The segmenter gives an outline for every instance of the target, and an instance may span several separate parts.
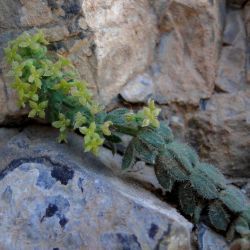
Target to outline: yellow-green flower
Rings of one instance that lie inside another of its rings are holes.
[[[19,106],[24,108],[25,106],[26,101],[28,100],[27,93],[29,93],[30,85],[29,83],[23,82],[20,78],[16,78],[15,82],[11,84],[12,88],[16,90],[18,95],[18,104]]]
[[[60,113],[59,114],[59,120],[52,123],[52,126],[59,129],[61,131],[59,132],[64,132],[70,125],[70,120],[67,118],[66,118],[64,114]]]
[[[114,124],[110,121],[106,121],[102,126],[101,128],[104,135],[109,136],[111,135],[111,132],[109,127]]]
[[[56,90],[61,90],[65,93],[63,94],[67,94],[69,93],[71,88],[72,88],[72,84],[69,82],[63,79],[58,83],[54,86],[55,91]]]
[[[58,142],[60,143],[64,142],[67,143],[67,131],[66,130],[64,131],[59,133],[59,135],[57,139]]]
[[[96,126],[95,122],[92,122],[88,128],[86,127],[80,127],[79,129],[81,133],[85,135],[84,138],[84,146],[85,152],[91,151],[92,152],[95,154],[98,154],[99,148],[102,144],[103,146],[104,138],[103,140],[97,132],[96,134]]]
[[[90,103],[92,100],[92,95],[87,88],[86,83],[77,81],[73,83],[74,87],[73,87],[71,92],[72,96],[78,97],[80,104],[85,105],[88,103]]]
[[[19,61],[21,60],[21,56],[17,53],[18,51],[18,46],[13,44],[14,43],[10,43],[10,45],[6,48],[4,49],[5,55],[6,58],[8,63],[11,63],[15,61]]]
[[[33,117],[38,116],[39,118],[44,119],[45,117],[45,109],[46,109],[48,105],[48,101],[44,101],[39,103],[33,102],[35,101],[30,101],[29,104],[31,108],[31,111],[30,111],[28,116],[32,118],[35,118]]]
[[[82,112],[77,112],[77,113],[74,120],[74,129],[78,129],[79,128],[85,124],[87,120],[85,116],[80,113]]]
[[[144,107],[142,111],[139,112],[141,113],[144,118],[142,123],[142,127],[145,127],[151,125],[155,127],[159,127],[158,115],[160,114],[161,109],[155,107],[155,104],[153,100],[149,100],[148,105],[148,107]]]
[[[35,86],[40,89],[42,84],[41,80],[42,70],[43,69],[38,69],[38,70],[33,66],[31,66],[30,69],[30,75],[28,79],[29,82],[31,83],[35,83]]]
[[[16,61],[15,60],[12,64],[12,70],[10,72],[11,74],[9,75],[15,76],[13,77],[18,78],[22,76],[23,74],[23,70],[24,66],[21,62],[21,64]]]
[[[59,129],[60,133],[58,139],[59,143],[63,142],[67,142],[67,136],[66,131],[67,133],[67,129],[70,125],[70,120],[66,118],[64,114],[60,113],[59,114],[59,120],[52,123],[52,126],[58,129]]]

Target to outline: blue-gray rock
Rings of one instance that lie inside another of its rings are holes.
[[[31,127],[20,133],[2,133],[5,143],[0,145],[0,167],[1,171],[0,178],[0,250],[15,250],[82,249],[129,249],[133,250],[146,249],[163,249],[182,250],[191,249],[190,242],[192,225],[181,216],[176,210],[143,189],[135,183],[127,183],[118,178],[107,168],[88,154],[84,155],[78,143],[70,137],[68,145],[60,145],[55,142],[56,135],[54,130],[43,127]]]
[[[206,226],[204,224],[200,224],[198,228],[198,242],[199,250],[229,250],[229,246],[226,241],[223,237],[217,234],[210,229]]]

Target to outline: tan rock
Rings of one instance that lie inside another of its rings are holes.
[[[52,27],[51,28],[47,28],[43,29],[44,33],[45,33],[46,39],[48,39],[49,42],[53,42],[60,41],[64,39],[69,36],[69,32],[67,27],[63,25],[58,26],[60,25]]]
[[[246,30],[245,25],[243,19],[242,11],[238,10],[229,10],[226,17],[226,26],[224,32],[223,38],[223,42],[225,46],[222,49],[220,57],[219,64],[216,81],[215,82],[217,88],[225,92],[231,93],[237,91],[242,90],[246,88],[246,61],[247,57]]]
[[[48,6],[46,1],[34,0],[21,0],[21,4],[23,5],[21,9],[21,17],[20,19],[21,25],[26,26],[32,27],[33,26],[39,26],[41,25],[50,23],[52,20],[52,15],[51,10]]]
[[[247,82],[250,83],[250,3],[249,3],[245,6],[244,11],[244,18],[247,34],[247,61],[246,65],[247,67],[247,72],[246,76],[247,78]]]
[[[246,79],[246,71],[245,67],[246,61],[246,51],[240,48],[237,48],[233,46],[227,46],[222,49],[221,58],[220,56],[218,71],[216,81],[216,85],[220,90],[231,93],[239,90],[243,90],[246,86],[245,87]]]
[[[204,111],[194,114],[188,114],[189,118],[187,122],[189,129],[186,138],[191,143],[198,149],[202,158],[213,163],[223,170],[223,172],[227,175],[235,177],[250,177],[250,171],[249,167],[250,157],[250,108],[250,90],[229,94],[216,94],[206,103]]]
[[[82,5],[87,24],[94,32],[96,48],[95,52],[97,60],[97,80],[100,96],[103,102],[107,103],[119,93],[121,87],[134,75],[146,69],[152,62],[154,53],[154,49],[156,41],[156,19],[147,0],[142,0],[139,1],[133,0],[126,1],[122,0],[111,1],[95,0],[86,0]]]
[[[156,88],[156,98],[160,103],[179,102],[189,103],[197,105],[200,99],[210,97],[214,88],[215,70],[217,66],[217,62],[219,51],[219,43],[221,39],[222,26],[220,9],[221,1],[214,1],[213,5],[210,1],[176,0],[168,3],[165,8],[161,7],[160,15],[158,18],[159,22],[160,34],[159,42],[156,59],[156,70],[154,72]]]

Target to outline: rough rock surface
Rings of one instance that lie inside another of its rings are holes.
[[[249,136],[250,126],[250,91],[242,91],[231,94],[217,94],[203,104],[203,109],[193,115],[194,114],[187,114],[187,120],[189,129],[186,134],[186,138],[199,152],[202,158],[219,166],[223,171],[227,175],[235,177],[246,177],[250,178],[250,140]]]
[[[93,159],[87,154],[82,154],[81,149],[75,140],[70,139],[68,145],[59,145],[54,140],[56,131],[43,127],[30,127],[21,132],[8,129],[0,129],[1,140],[0,145],[0,166],[1,170],[0,181],[0,215],[1,221],[0,248],[4,250],[25,249],[131,249],[169,249],[173,250],[191,249],[190,244],[192,225],[188,222],[172,208],[138,186],[134,183],[129,184],[120,180],[99,162]]]
[[[239,169],[243,170],[236,175],[249,176],[249,146],[250,142],[249,121],[250,53],[250,1],[244,0],[167,0],[46,0],[1,0],[0,5],[0,124],[9,123],[26,113],[28,110],[18,110],[15,104],[15,94],[9,87],[10,80],[6,74],[8,69],[3,60],[3,49],[9,41],[25,30],[30,31],[36,27],[44,29],[47,37],[51,41],[50,49],[69,57],[78,69],[82,78],[88,82],[90,88],[98,99],[105,104],[112,102],[112,107],[116,100],[117,93],[121,93],[122,98],[131,103],[145,103],[148,97],[153,97],[165,111],[164,117],[168,118],[178,137],[186,140],[200,150],[202,157],[217,164],[226,173],[232,175]],[[232,97],[238,99],[234,103],[230,102]],[[206,108],[211,102],[214,108]],[[233,111],[229,113],[230,104]]]

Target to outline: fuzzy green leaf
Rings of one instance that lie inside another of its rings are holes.
[[[221,203],[219,202],[213,202],[213,203],[209,205],[209,218],[211,223],[215,228],[219,230],[226,231],[227,228],[230,222],[229,216],[225,209],[223,207]]]
[[[130,143],[126,149],[126,150],[123,157],[122,162],[122,169],[125,170],[133,167],[133,166],[135,162],[135,152],[134,147],[132,143]]]
[[[159,168],[163,168],[161,169],[167,172],[165,173],[175,180],[180,181],[185,181],[189,180],[188,174],[186,170],[182,166],[168,151],[164,151],[159,154],[156,159],[156,163],[155,165]]]
[[[244,210],[245,202],[245,198],[243,194],[240,190],[233,186],[228,186],[227,189],[224,190],[220,192],[219,198],[228,208],[229,209],[234,212],[240,212]]]
[[[138,139],[136,138],[135,137],[132,141],[134,147],[136,151],[136,156],[142,160],[149,164],[155,164],[156,152],[151,149],[146,145]]]
[[[173,141],[174,140],[174,136],[171,129],[163,122],[160,122],[160,124],[159,128],[156,129],[158,130],[156,130],[159,135],[164,139],[166,143],[169,143]]]
[[[180,186],[178,192],[178,196],[180,205],[183,212],[188,215],[192,217],[194,214],[197,202],[195,197],[195,193],[193,189],[187,184],[186,183],[181,185]]]
[[[210,181],[210,179],[208,179],[200,169],[197,169],[193,171],[193,172],[190,176],[190,181],[193,187],[201,197],[208,199],[214,199],[218,197],[218,191],[216,187],[213,182]]]
[[[243,216],[248,222],[250,226],[250,206],[248,206],[248,208],[247,206],[241,214],[242,218]]]
[[[234,224],[235,224],[235,231],[241,235],[242,237],[246,236],[250,236],[250,229],[248,223],[245,219],[245,218],[241,216],[239,217],[238,217]]]
[[[127,123],[124,117],[125,114],[129,112],[129,110],[124,108],[120,108],[110,112],[107,116],[105,120],[110,121],[115,125],[120,125],[122,126],[126,124]]]
[[[217,169],[212,165],[207,163],[200,163],[198,166],[203,173],[217,186],[223,189],[226,188],[226,180],[223,174]]]
[[[187,169],[191,172],[192,172],[193,167],[197,165],[199,161],[199,158],[197,154],[192,148],[187,145],[181,143],[175,142],[174,142],[167,144],[167,146],[166,147],[168,151],[172,153],[175,158]]]
[[[154,167],[155,172],[157,179],[162,187],[168,192],[171,192],[174,184],[175,182],[175,180],[169,175],[167,173],[161,166],[156,164]]]
[[[137,138],[145,144],[156,149],[159,149],[165,146],[165,142],[161,136],[157,134],[157,132],[155,130],[147,128],[144,128],[138,133]]]

